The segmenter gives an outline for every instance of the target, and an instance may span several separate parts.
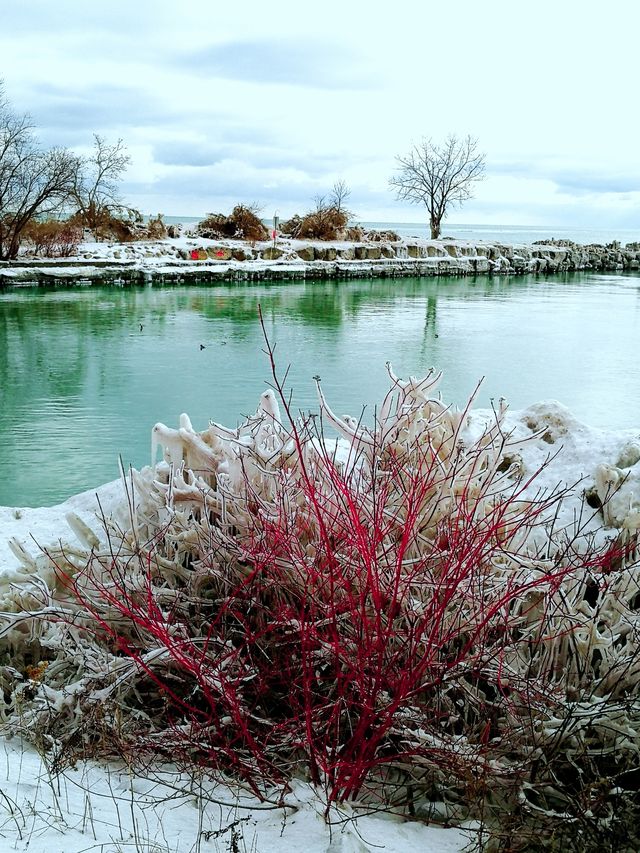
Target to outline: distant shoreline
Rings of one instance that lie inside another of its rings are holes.
[[[466,240],[474,242],[498,242],[510,244],[530,244],[542,240],[570,240],[581,245],[596,244],[606,245],[617,240],[623,245],[640,240],[640,228],[615,228],[532,225],[486,224],[474,223],[452,223],[444,222],[441,239]],[[413,222],[388,220],[382,221],[357,220],[353,223],[359,225],[366,230],[393,230],[403,238],[430,239],[428,222],[424,219]],[[166,224],[184,224],[187,228],[192,226],[205,217],[173,216],[162,216]],[[263,220],[266,227],[272,229],[272,220],[266,216]]]
[[[187,234],[173,239],[124,243],[83,243],[74,257],[49,259],[24,255],[12,262],[0,262],[0,286],[58,283],[64,281],[110,281],[116,283],[184,283],[234,281],[392,277],[549,274],[587,270],[619,271],[640,269],[640,243],[583,246],[562,240],[530,244],[507,244],[500,241],[436,240],[411,239],[326,242],[280,238],[275,242],[251,242],[236,240],[210,240]]]

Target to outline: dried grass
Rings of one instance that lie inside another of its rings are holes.
[[[259,207],[255,205],[245,205],[239,204],[234,207],[229,216],[219,213],[208,214],[206,218],[199,223],[196,230],[198,235],[207,239],[242,239],[250,241],[262,241],[268,239],[269,233],[259,217]]]

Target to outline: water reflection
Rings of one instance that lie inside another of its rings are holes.
[[[558,397],[583,419],[606,426],[640,424],[640,374],[630,350],[640,333],[638,276],[577,274],[552,278],[399,279],[225,286],[18,288],[0,293],[0,461],[3,470],[15,472],[0,482],[0,504],[47,504],[117,476],[117,455],[138,466],[148,462],[149,430],[157,419],[174,425],[181,411],[189,411],[197,427],[211,419],[234,424],[242,413],[252,412],[269,376],[256,309],[261,305],[268,334],[275,343],[282,370],[290,363],[295,406],[306,409],[315,405],[312,376],[320,372],[325,392],[339,412],[359,413],[360,405],[376,403],[386,388],[385,361],[391,360],[398,372],[419,374],[434,364],[445,369],[444,394],[462,404],[480,376],[487,376],[481,404],[487,405],[491,396],[506,395],[516,408],[546,397]]]

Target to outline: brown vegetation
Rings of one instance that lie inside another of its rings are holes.
[[[75,253],[82,239],[82,228],[76,223],[72,221],[60,221],[51,219],[40,221],[30,219],[23,231],[23,237],[33,244],[34,254],[46,257],[69,257]]]
[[[344,235],[344,230],[348,220],[347,215],[330,206],[319,204],[314,211],[309,212],[303,217],[296,215],[282,224],[281,230],[285,234],[295,238],[306,239],[314,239],[327,241],[341,239]]]
[[[158,240],[165,239],[168,235],[168,230],[163,220],[163,215],[159,213],[154,218],[150,218],[146,227],[147,235],[149,239]]]
[[[294,238],[323,240],[360,239],[347,236],[347,225],[352,215],[350,211],[345,208],[345,202],[351,192],[343,181],[338,181],[334,185],[328,199],[324,196],[316,196],[315,201],[315,209],[302,216],[296,214],[290,219],[281,224],[282,233]],[[362,232],[358,227],[357,232]]]
[[[211,213],[197,225],[197,235],[207,239],[219,239],[224,238],[243,239],[253,241],[266,240],[269,236],[267,229],[259,217],[259,208],[255,205],[248,205],[238,204],[233,209],[230,215],[219,213]]]
[[[137,239],[144,239],[148,236],[142,220],[142,214],[138,211],[131,209],[126,217],[117,214],[105,208],[99,216],[95,216],[92,220],[92,227],[87,226],[85,217],[81,213],[77,213],[69,220],[83,227],[87,227],[92,233],[97,242],[106,241],[131,242]]]

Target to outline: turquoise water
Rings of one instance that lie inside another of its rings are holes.
[[[203,429],[211,419],[233,426],[242,414],[252,413],[270,377],[256,310],[261,303],[269,338],[276,344],[279,369],[291,367],[287,383],[294,389],[293,406],[305,409],[315,406],[313,375],[320,373],[326,396],[338,413],[357,414],[379,401],[387,388],[385,362],[389,360],[400,375],[421,374],[433,364],[446,372],[442,388],[445,398],[462,405],[480,377],[486,377],[477,405],[488,406],[491,397],[506,396],[514,409],[548,398],[561,399],[580,419],[601,427],[640,427],[640,363],[636,355],[640,334],[640,276],[575,274],[555,277],[378,280],[227,286],[14,288],[0,293],[0,505],[48,505],[119,476],[117,458],[140,467],[150,461],[150,430],[157,420],[176,426],[180,412],[189,412],[196,428]]]

